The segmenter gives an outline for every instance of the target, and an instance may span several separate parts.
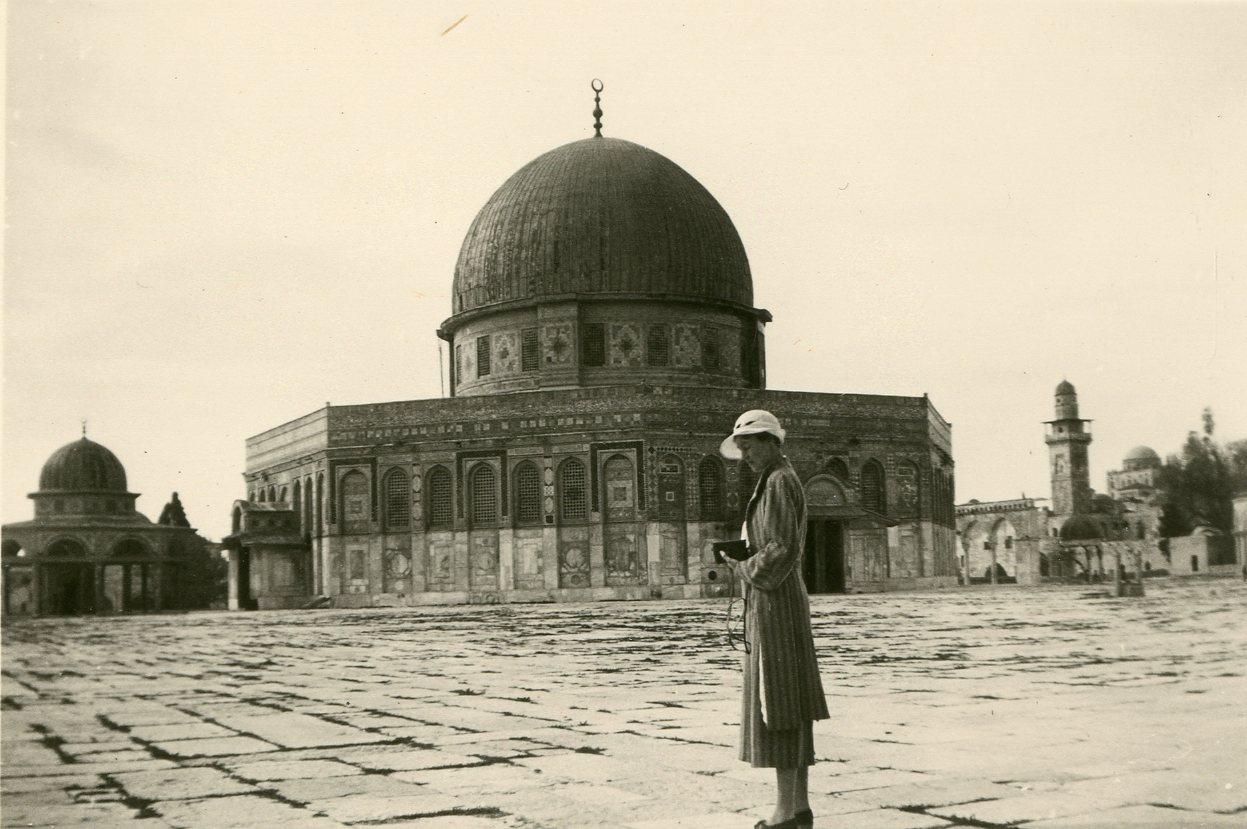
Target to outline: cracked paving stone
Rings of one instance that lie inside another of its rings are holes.
[[[220,716],[215,718],[221,723],[238,731],[248,733],[286,748],[304,748],[385,742],[388,738],[383,735],[373,734],[349,727],[331,723],[310,715],[289,713],[276,713],[256,716]]]
[[[137,815],[136,810],[120,805],[95,804],[71,805],[48,804],[24,808],[12,808],[6,802],[4,812],[4,825],[16,827],[46,827],[115,825],[133,821]]]
[[[930,808],[927,813],[955,820],[966,819],[999,824],[1014,824],[1028,821],[1049,820],[1081,814],[1119,804],[1101,799],[1049,792],[1040,792],[1001,799]]]
[[[337,829],[338,823],[309,811],[263,797],[244,795],[192,800],[170,801],[156,804],[151,808],[170,826],[198,829],[204,827],[248,827],[288,825],[292,829],[305,827],[309,829]]]
[[[154,801],[201,798],[249,792],[254,791],[254,787],[232,780],[218,769],[198,767],[194,768],[181,768],[151,772],[136,772],[115,774],[114,778],[129,795],[143,800]]]
[[[280,747],[248,736],[193,739],[166,742],[152,743],[153,747],[176,758],[219,757],[261,753],[276,751]]]
[[[231,765],[232,770],[237,776],[251,780],[266,781],[353,776],[363,774],[362,769],[333,760],[310,759],[312,760],[279,760]]]
[[[523,767],[506,764],[491,764],[473,768],[469,774],[458,768],[435,769],[394,773],[392,777],[421,785],[450,794],[464,794],[477,793],[484,794],[518,792],[554,785],[557,781],[548,776]]]
[[[131,736],[147,742],[158,742],[215,737],[227,737],[235,734],[231,731],[218,725],[206,722],[189,722],[172,725],[133,726],[129,731]]]
[[[386,771],[412,771],[437,768],[478,766],[484,763],[479,757],[440,751],[435,749],[412,749],[400,752],[393,751],[356,754],[350,760],[371,769]]]
[[[439,793],[423,793],[408,795],[382,797],[371,795],[350,796],[327,801],[320,801],[313,804],[316,808],[335,820],[345,823],[388,821],[400,818],[411,818],[474,808],[479,805]]]
[[[1026,823],[1024,829],[1107,829],[1129,826],[1160,827],[1167,829],[1194,829],[1202,827],[1243,827],[1246,822],[1243,815],[1218,814],[1204,811],[1189,811],[1145,805],[1135,805],[1091,812],[1084,814]]]
[[[361,795],[380,797],[416,795],[425,791],[421,786],[394,777],[376,774],[309,779],[292,779],[267,782],[264,787],[272,789],[288,800],[305,803]]]

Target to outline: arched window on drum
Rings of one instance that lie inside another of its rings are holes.
[[[723,516],[724,477],[722,463],[716,458],[707,455],[700,463],[698,467],[698,488],[700,508],[700,516],[703,521],[717,521],[722,520]]]
[[[389,471],[384,478],[383,485],[384,523],[386,530],[400,530],[407,529],[410,525],[410,513],[409,478],[405,471],[395,467]]]

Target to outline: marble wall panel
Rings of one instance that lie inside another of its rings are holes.
[[[540,528],[516,530],[513,543],[514,559],[515,563],[514,572],[515,587],[519,589],[542,589],[545,585],[545,577],[542,552],[544,531]]]
[[[499,538],[496,530],[472,531],[469,540],[469,584],[474,589],[497,590],[499,583]]]
[[[608,586],[637,584],[644,583],[646,573],[640,550],[645,535],[633,524],[625,525],[607,525],[604,534],[605,581]]]
[[[590,565],[589,528],[585,526],[559,528],[559,587],[588,587],[590,583]]]

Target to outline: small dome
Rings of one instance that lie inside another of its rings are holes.
[[[1126,455],[1124,459],[1126,463],[1143,464],[1151,465],[1160,463],[1160,456],[1150,447],[1141,445],[1134,448]]]
[[[1056,387],[1055,395],[1071,395],[1076,394],[1075,387],[1067,380],[1063,379],[1060,384]]]
[[[79,440],[62,447],[52,454],[42,468],[39,485],[40,491],[94,491],[127,492],[127,481],[124,467],[114,454],[103,446],[84,437]]]
[[[574,295],[642,296],[716,301],[750,309],[752,305],[752,280],[744,246],[726,211],[694,177],[659,153],[622,139],[595,137],[566,144],[541,155],[511,176],[490,198],[473,221],[461,248],[454,274],[453,313],[457,315],[484,306]]]
[[[1075,514],[1065,521],[1060,530],[1060,540],[1065,541],[1090,541],[1103,539],[1105,534],[1101,523],[1093,517],[1085,514]]]

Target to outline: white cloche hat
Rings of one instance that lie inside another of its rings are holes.
[[[739,460],[742,456],[740,449],[736,446],[734,440],[737,436],[761,434],[765,433],[774,435],[782,444],[785,438],[785,431],[775,416],[767,410],[750,410],[739,416],[730,435],[721,442],[720,452],[723,457],[732,460]]]

